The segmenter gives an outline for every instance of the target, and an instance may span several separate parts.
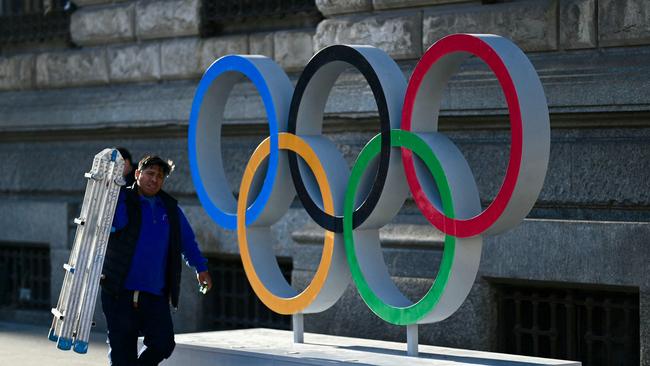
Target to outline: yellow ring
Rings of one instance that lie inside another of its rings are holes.
[[[259,166],[270,153],[270,137],[264,140],[256,149],[252,155],[245,169],[240,186],[237,208],[237,225],[238,241],[242,262],[248,279],[255,293],[265,305],[275,312],[282,314],[293,314],[300,313],[312,303],[320,292],[328,276],[334,249],[334,233],[326,230],[323,250],[320,262],[312,281],[302,292],[293,297],[281,297],[269,291],[262,282],[256,272],[252,262],[248,246],[246,223],[246,205],[251,183],[255,173]],[[331,215],[334,214],[332,195],[326,174],[317,156],[308,144],[298,136],[287,133],[279,133],[279,148],[293,151],[302,157],[312,171],[319,186],[325,212]]]

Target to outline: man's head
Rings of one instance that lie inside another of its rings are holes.
[[[124,167],[123,176],[127,176],[133,169],[133,162],[132,157],[130,153],[126,148],[122,147],[118,147],[117,149],[124,160]]]
[[[174,169],[174,165],[172,161],[168,160],[166,161],[157,156],[146,156],[138,163],[138,167],[135,172],[135,177],[139,193],[146,196],[155,196],[161,189],[165,180]]]

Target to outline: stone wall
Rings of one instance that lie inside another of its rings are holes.
[[[550,168],[540,197],[528,220],[511,232],[487,239],[475,288],[459,312],[441,323],[420,327],[420,338],[423,343],[494,351],[494,306],[489,279],[494,278],[637,287],[641,298],[641,365],[650,365],[649,295],[645,262],[650,212],[650,166],[650,63],[650,2],[643,0],[525,0],[503,1],[421,0],[316,0],[324,19],[314,28],[239,33],[207,38],[200,38],[200,0],[135,1],[79,0],[69,26],[75,47],[4,50],[0,57],[0,157],[9,169],[0,178],[0,241],[47,242],[52,249],[52,301],[56,301],[63,275],[58,265],[67,258],[73,234],[67,221],[78,207],[85,186],[82,177],[94,154],[107,146],[124,145],[137,157],[152,151],[177,161],[177,170],[165,186],[181,200],[206,255],[238,254],[234,233],[217,228],[196,199],[187,161],[187,122],[195,88],[202,73],[218,57],[233,53],[267,55],[280,64],[294,81],[315,51],[332,44],[369,44],[381,48],[400,64],[406,78],[427,47],[446,35],[454,32],[493,33],[509,37],[526,52],[541,78],[551,112],[552,138]],[[462,150],[475,174],[484,206],[489,203],[500,186],[508,154],[509,138],[507,111],[502,94],[490,70],[477,60],[469,59],[449,83],[443,98],[440,127]],[[429,287],[436,269],[427,266],[441,256],[440,235],[425,222],[411,201],[382,235],[386,260],[398,286],[416,297]],[[337,143],[349,164],[378,129],[376,105],[360,73],[347,72],[337,81],[328,101],[324,133]],[[267,133],[261,100],[249,82],[235,87],[225,112],[224,152],[229,182],[235,192],[249,154]],[[369,311],[352,286],[331,310],[305,318],[306,330],[403,341],[405,330],[385,323]],[[321,251],[322,230],[311,223],[296,200],[289,214],[275,227],[277,256],[293,258],[293,283],[304,286],[312,276]],[[181,309],[176,315],[178,331],[190,331],[203,327],[202,300],[195,293],[188,270]]]
[[[492,33],[507,36],[527,52],[590,49],[644,45],[650,44],[650,5],[644,0],[528,0],[487,2],[446,0],[384,1],[317,1],[320,11],[327,16],[316,28],[262,33],[251,32],[234,36],[199,39],[200,4],[198,0],[136,1],[99,1],[79,2],[80,8],[73,13],[70,28],[72,40],[78,49],[35,53],[21,51],[0,56],[0,90],[67,87],[178,79],[198,78],[209,64],[220,56],[232,53],[259,53],[273,58],[288,71],[299,71],[316,51],[330,44],[369,44],[383,49],[397,60],[416,60],[435,41],[451,33]]]
[[[252,33],[210,38],[199,38],[199,18],[200,2],[196,0],[148,1],[115,1],[78,2],[81,7],[72,14],[70,30],[72,40],[78,49],[35,53],[22,51],[15,54],[0,55],[0,90],[39,89],[124,83],[147,82],[177,79],[197,79],[214,60],[228,54],[248,54],[252,52],[272,57],[287,70],[296,70],[304,66],[313,53],[313,29],[281,30],[276,32]]]

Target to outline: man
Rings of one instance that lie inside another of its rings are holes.
[[[101,298],[108,329],[109,353],[110,364],[114,366],[155,365],[170,356],[175,346],[173,328],[169,304],[175,308],[178,304],[182,257],[196,269],[198,282],[207,292],[213,284],[207,269],[206,261],[201,254],[188,221],[178,206],[176,200],[162,190],[164,180],[173,171],[173,165],[157,156],[146,156],[139,163],[135,173],[135,185],[121,189],[113,223],[114,231],[109,238],[103,269]],[[138,356],[137,341],[139,335],[144,335],[144,350]]]

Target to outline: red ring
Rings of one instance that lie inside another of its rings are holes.
[[[428,49],[416,66],[407,86],[402,114],[402,122],[401,129],[411,131],[411,122],[413,105],[422,80],[433,64],[445,55],[456,52],[468,52],[482,59],[490,68],[497,78],[505,96],[509,111],[511,130],[511,142],[510,157],[505,177],[498,193],[492,203],[483,211],[475,217],[468,219],[457,219],[449,218],[441,212],[429,201],[416,176],[412,154],[409,150],[402,148],[402,158],[407,180],[415,201],[420,210],[429,222],[444,233],[462,238],[475,236],[481,234],[493,225],[503,213],[513,194],[518,178],[522,156],[523,134],[523,124],[518,96],[513,81],[507,68],[497,52],[488,44],[478,37],[467,34],[454,34],[441,39]]]

